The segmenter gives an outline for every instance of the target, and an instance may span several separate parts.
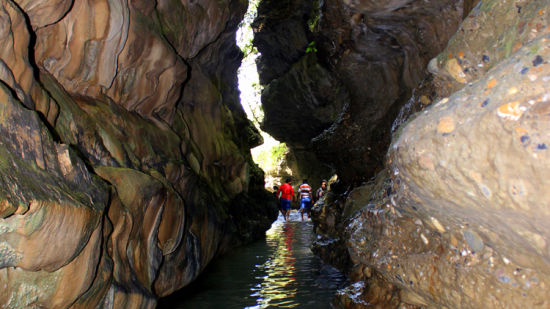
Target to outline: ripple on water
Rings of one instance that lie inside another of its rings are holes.
[[[287,223],[280,216],[267,232],[265,240],[237,249],[211,264],[198,280],[187,288],[159,302],[159,308],[222,308],[226,309],[239,308],[253,309],[268,308],[313,308],[318,309],[331,308],[330,302],[337,290],[345,285],[345,277],[333,267],[323,264],[310,250],[313,238],[313,224],[309,221],[301,223],[299,213],[293,211]]]

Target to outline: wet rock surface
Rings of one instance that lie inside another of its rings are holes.
[[[312,245],[312,251],[326,262],[336,267],[342,271],[347,271],[351,265],[349,256],[346,247],[344,230],[345,219],[342,215],[343,205],[344,199],[330,192],[327,195],[318,201],[312,209],[312,218],[317,236]]]
[[[212,259],[230,248],[262,236],[277,214],[271,195],[264,190],[263,172],[252,162],[249,149],[262,140],[246,117],[238,101],[236,74],[242,54],[235,45],[234,34],[246,8],[242,1],[153,2],[143,1],[2,1],[0,35],[5,43],[0,49],[0,132],[0,286],[0,306],[12,308],[46,307],[51,308],[151,308],[158,299],[192,282]]]

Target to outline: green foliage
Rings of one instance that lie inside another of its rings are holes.
[[[243,57],[245,58],[252,54],[257,54],[258,52],[257,48],[254,46],[253,45],[252,40],[250,39],[241,47],[241,51],[242,51],[244,55]]]
[[[313,2],[313,6],[312,10],[310,14],[310,18],[308,20],[308,25],[311,32],[315,32],[319,30],[319,23],[321,19],[322,13],[321,8],[322,4],[322,0],[314,0]]]
[[[309,43],[307,48],[306,49],[306,53],[315,53],[319,50],[317,50],[315,41],[313,41]]]
[[[257,10],[260,0],[249,0],[248,3],[248,8],[243,19],[243,20],[239,26],[240,27],[242,27],[242,25],[250,25],[253,21],[257,15]]]
[[[251,25],[257,14],[257,8],[259,4],[259,0],[250,0],[249,3],[248,9],[243,19],[239,25],[239,36],[237,40],[242,52],[244,53],[244,57],[247,57],[248,55],[258,53],[258,52],[255,46],[254,47],[252,42],[253,38],[253,33]]]
[[[260,124],[263,120],[264,116],[263,106],[260,103],[260,99],[262,89],[261,85],[257,82],[252,82],[251,86],[254,90],[257,100],[241,100],[241,103],[245,109],[247,108],[248,117],[260,132]]]
[[[285,143],[278,143],[269,149],[265,149],[258,153],[254,160],[266,173],[272,173],[276,171],[280,166],[288,150]]]
[[[287,148],[285,143],[280,143],[280,144],[273,146],[271,150],[271,157],[274,162],[279,162],[283,160],[284,156],[287,151]]]
[[[254,82],[253,81],[252,86],[258,93],[260,93],[262,88],[260,84],[258,82]]]

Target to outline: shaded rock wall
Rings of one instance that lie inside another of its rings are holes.
[[[319,2],[305,1],[292,2],[267,0],[262,2],[258,10],[258,17],[255,22],[255,43],[262,54],[258,64],[260,81],[266,86],[261,96],[266,118],[262,128],[277,138],[288,143],[293,148],[305,149],[316,154],[320,161],[311,163],[329,162],[345,182],[355,182],[370,178],[383,164],[385,152],[390,142],[390,130],[399,110],[409,99],[412,91],[428,74],[426,69],[428,62],[442,50],[451,36],[457,29],[467,5],[462,1],[440,1],[436,2],[410,1],[405,5],[383,9],[376,3],[361,11],[354,10],[339,0],[332,0]]]
[[[193,281],[211,259],[236,245],[261,237],[277,214],[271,196],[263,188],[263,173],[252,161],[249,149],[261,142],[261,137],[247,119],[239,103],[236,74],[242,55],[235,43],[235,31],[247,7],[242,1],[62,1],[7,1],[0,4],[2,46],[0,53],[1,164],[0,229],[0,305],[12,308],[45,307],[51,308],[130,307],[153,307],[158,299]]]
[[[546,308],[550,302],[547,293],[549,271],[547,186],[548,110],[548,48],[549,44],[548,1],[458,1],[440,2],[347,0],[322,2],[319,33],[311,33],[316,42],[318,63],[333,72],[332,76],[341,80],[349,95],[339,119],[313,139],[312,150],[320,157],[333,162],[340,179],[315,212],[316,230],[321,236],[315,249],[330,262],[346,267],[336,250],[345,250],[350,256],[349,276],[355,283],[338,294],[333,305],[339,308],[419,308],[492,308],[515,307]],[[333,27],[322,28],[330,20]],[[370,179],[358,186],[358,180]]]
[[[293,174],[310,179],[316,186],[318,181],[331,175],[334,169],[325,162],[321,162],[312,150],[311,139],[330,126],[348,100],[348,94],[342,89],[339,81],[333,77],[325,67],[319,64],[316,53],[305,53],[309,43],[313,38],[308,26],[308,20],[314,7],[312,1],[276,1],[266,0],[259,3],[257,16],[252,25],[254,32],[254,44],[262,54],[256,59],[260,81],[264,88],[261,98],[264,112],[264,120],[260,127],[276,139],[286,143],[290,153],[286,159],[291,163]]]

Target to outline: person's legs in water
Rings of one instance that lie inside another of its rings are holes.
[[[302,221],[304,221],[304,211],[306,214],[306,219],[309,218],[309,213],[311,206],[311,199],[309,198],[302,198],[301,200],[301,204],[300,209]]]
[[[290,220],[289,219],[290,214],[291,210],[291,202],[292,201],[288,200],[288,207],[286,209],[286,221]]]
[[[310,200],[306,203],[305,207],[306,219],[311,219],[311,215],[312,201]]]
[[[286,220],[288,220],[289,215],[288,215],[290,208],[290,200],[289,200],[282,198],[280,200],[280,204],[282,215],[283,213],[283,218]]]
[[[289,205],[287,209],[285,211],[285,220],[287,221],[289,220],[289,216],[291,209],[290,202],[289,200]]]

